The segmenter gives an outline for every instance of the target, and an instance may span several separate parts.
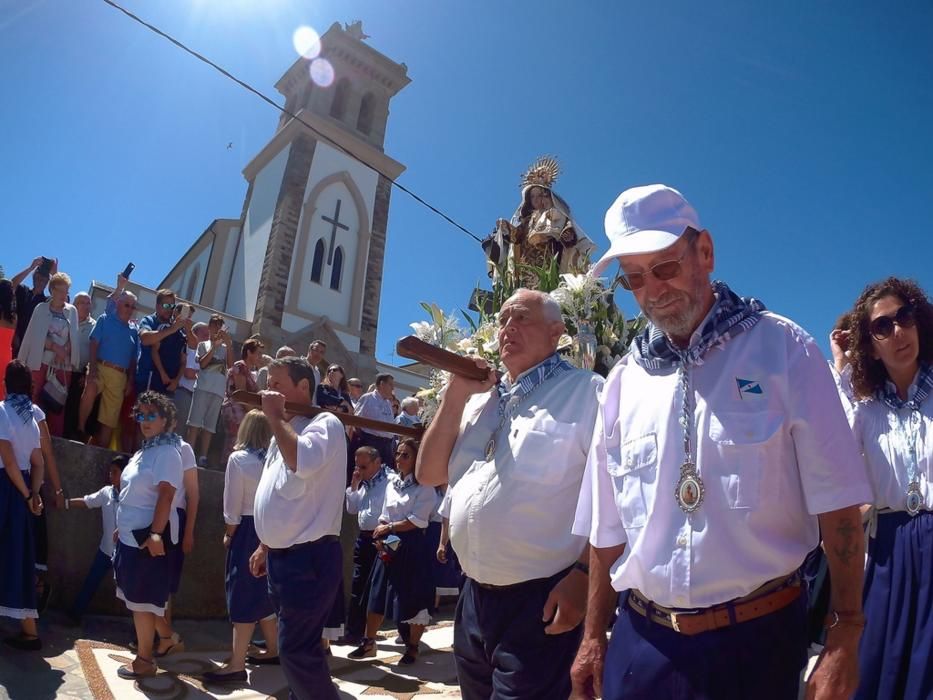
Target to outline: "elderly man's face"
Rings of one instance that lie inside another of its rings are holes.
[[[116,311],[118,319],[124,323],[128,323],[132,316],[136,308],[136,302],[135,298],[123,294],[118,300],[116,306],[117,307]]]
[[[358,400],[363,394],[364,388],[361,383],[357,380],[355,381],[350,381],[348,384],[349,393],[351,397],[354,401]]]
[[[560,337],[564,330],[563,322],[546,318],[540,299],[533,293],[521,289],[504,303],[500,310],[498,319],[499,323],[498,337],[501,360],[513,378],[543,361],[555,351]]]
[[[645,273],[644,286],[632,292],[647,318],[670,337],[679,341],[687,340],[708,311],[712,293],[710,288],[709,277],[713,269],[713,252],[712,241],[707,231],[703,231],[691,242],[686,235],[669,247],[657,252],[620,258],[623,273]],[[654,266],[664,262],[681,259],[681,273],[670,280],[661,280],[648,271]]]
[[[378,457],[374,459],[365,454],[355,454],[354,459],[356,468],[359,472],[361,479],[366,480],[372,478],[378,470],[381,465],[381,461]]]
[[[75,298],[74,305],[77,309],[79,321],[84,321],[89,317],[91,309],[91,302],[90,297],[82,294]]]

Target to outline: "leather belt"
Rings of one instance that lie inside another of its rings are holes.
[[[128,373],[126,368],[110,362],[98,359],[97,362],[101,365],[108,368],[115,370],[124,374]]]
[[[749,621],[783,609],[798,599],[802,592],[799,577],[796,573],[790,576],[772,580],[747,596],[707,608],[688,610],[667,608],[653,603],[637,590],[633,589],[629,593],[628,602],[631,609],[653,622],[660,624],[684,635],[691,636]]]

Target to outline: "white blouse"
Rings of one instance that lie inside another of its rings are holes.
[[[231,525],[238,525],[241,521],[242,516],[253,516],[255,495],[263,469],[263,463],[256,454],[243,450],[236,450],[229,456],[225,474],[225,482],[223,500],[224,523]]]
[[[407,520],[419,528],[427,528],[432,513],[438,500],[434,488],[415,483],[413,474],[404,479],[396,473],[390,473],[382,513],[380,517],[380,522],[385,524]]]
[[[24,422],[13,407],[7,402],[3,400],[0,404],[0,440],[5,440],[11,443],[18,468],[22,471],[31,472],[31,464],[30,457],[33,450],[40,448],[40,433],[37,421],[45,419],[43,413],[41,418],[37,417],[37,407],[33,406],[33,417]]]
[[[181,455],[174,445],[164,444],[145,450],[137,450],[121,474],[121,485],[117,515],[117,526],[120,542],[132,547],[140,546],[133,535],[132,530],[150,526],[153,520],[159,493],[159,483],[167,482],[177,489],[181,486],[183,475]],[[175,521],[171,529],[177,533],[177,515],[173,508],[170,514],[170,522]]]

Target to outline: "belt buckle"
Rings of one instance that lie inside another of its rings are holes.
[[[671,626],[676,632],[680,633],[682,632],[679,625],[678,620],[678,613],[674,612],[670,613]]]

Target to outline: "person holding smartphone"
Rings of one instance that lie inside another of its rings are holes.
[[[169,288],[157,290],[155,312],[144,317],[139,323],[139,333],[141,348],[135,380],[137,394],[150,389],[173,397],[183,375],[185,366],[187,339],[187,332],[190,328],[190,321],[180,313],[181,308],[176,303],[175,293]]]
[[[35,258],[28,267],[13,277],[11,281],[15,291],[17,313],[16,330],[13,339],[12,351],[14,356],[18,354],[20,344],[25,333],[35,307],[49,299],[44,293],[51,277],[58,269],[57,260],[40,256]],[[32,271],[32,287],[27,287],[23,282]]]
[[[226,373],[233,366],[232,341],[221,314],[213,314],[208,325],[209,337],[207,341],[199,343],[197,351],[197,360],[200,367],[195,385],[188,421],[188,430],[186,441],[197,449],[199,467],[206,467],[211,438],[216,431],[222,403],[226,388]]]

